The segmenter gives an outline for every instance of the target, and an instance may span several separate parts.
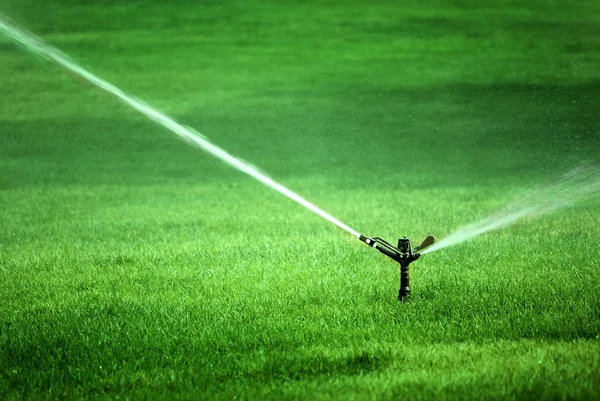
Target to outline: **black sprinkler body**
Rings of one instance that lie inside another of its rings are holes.
[[[378,237],[371,238],[361,235],[359,239],[392,259],[400,264],[400,286],[398,298],[402,302],[410,299],[410,289],[409,266],[412,262],[418,259],[421,255],[419,251],[431,245],[435,242],[435,238],[431,236],[426,237],[424,241],[417,247],[413,250],[409,239],[405,237],[398,240],[398,246],[395,247],[386,241]]]

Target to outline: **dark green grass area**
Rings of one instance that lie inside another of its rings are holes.
[[[413,301],[398,303],[398,267],[319,217],[182,142],[84,82],[0,36],[0,398],[7,399],[510,399],[595,399],[600,397],[600,199],[592,198],[544,218],[523,223],[423,257],[412,266]],[[221,147],[253,163],[359,231],[391,239],[405,235],[416,241],[430,233],[441,237],[504,206],[526,188],[542,185],[574,167],[600,164],[600,6],[595,2],[508,1],[500,7],[494,2],[282,2],[187,1],[157,2],[0,0],[0,13],[27,27],[97,73],[203,133]]]

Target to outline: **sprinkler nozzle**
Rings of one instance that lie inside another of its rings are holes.
[[[409,265],[421,256],[419,251],[433,244],[436,239],[432,236],[427,236],[421,244],[413,249],[409,239],[405,237],[398,240],[398,245],[396,248],[388,242],[378,237],[371,238],[361,235],[359,239],[392,259],[400,264],[400,288],[398,298],[401,302],[410,299],[410,292]]]

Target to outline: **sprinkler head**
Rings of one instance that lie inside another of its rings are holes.
[[[433,244],[436,239],[432,236],[427,236],[421,244],[413,249],[409,239],[405,237],[398,240],[398,246],[395,247],[386,241],[378,237],[371,238],[361,235],[359,239],[392,259],[400,264],[400,287],[398,299],[402,302],[410,299],[409,272],[409,265],[422,255],[418,252]]]

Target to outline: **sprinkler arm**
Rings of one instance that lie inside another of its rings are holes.
[[[378,237],[368,238],[370,237],[362,236],[359,239],[395,261],[402,264],[406,258],[402,258],[402,251],[385,240]],[[415,260],[420,256],[416,256]]]
[[[431,235],[428,235],[423,241],[421,244],[414,248],[414,252],[418,252],[434,244],[435,242],[435,237]]]
[[[408,241],[408,248],[401,250],[397,247],[394,246],[382,238],[376,237],[371,238],[361,235],[359,239],[400,264],[409,263],[419,258],[421,254],[419,252],[435,243],[435,237],[430,235],[425,238],[421,244],[413,249],[410,248],[410,244]]]

